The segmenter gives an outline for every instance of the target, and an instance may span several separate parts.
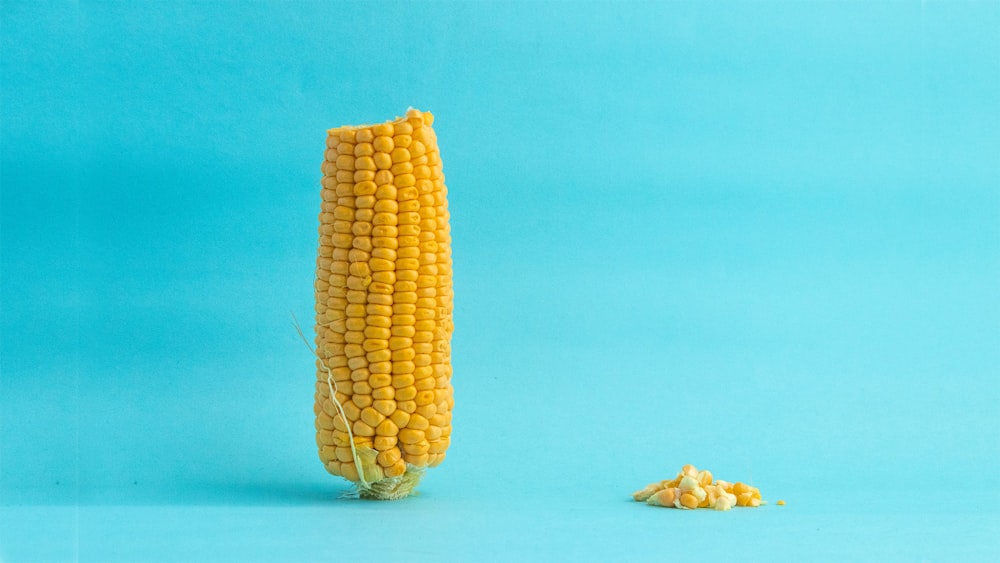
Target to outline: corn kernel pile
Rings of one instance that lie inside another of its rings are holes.
[[[728,510],[735,506],[746,507],[757,507],[766,503],[762,499],[759,489],[743,483],[731,483],[721,480],[714,480],[712,473],[707,470],[699,470],[691,464],[684,466],[674,479],[655,482],[632,494],[634,501],[643,501],[652,506],[688,509],[707,508],[718,510]]]

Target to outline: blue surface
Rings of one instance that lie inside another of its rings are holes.
[[[411,560],[663,560],[671,553],[690,559],[975,561],[1000,559],[1000,35],[999,2],[785,3],[358,3],[47,3],[2,2],[2,136],[0,140],[0,560],[12,561],[354,560],[377,557]],[[326,127],[392,118],[411,106],[433,111],[450,193],[455,260],[454,435],[446,463],[428,474],[419,497],[395,504],[337,500],[348,486],[326,474],[316,457],[312,425],[313,362],[291,326],[290,313],[311,324],[320,171]],[[629,492],[672,475],[686,462],[708,467],[724,479],[753,481],[770,501],[785,497],[790,505],[724,513],[657,510],[629,501]]]

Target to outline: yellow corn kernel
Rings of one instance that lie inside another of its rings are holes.
[[[401,362],[412,361],[416,354],[412,347],[392,351],[392,362]]]
[[[392,379],[390,375],[385,373],[373,373],[368,377],[367,381],[373,390],[380,388],[391,386]]]
[[[374,208],[374,212],[379,212],[396,213],[399,211],[399,207],[398,203],[394,200],[388,199],[381,199],[376,201]]]
[[[402,409],[397,408],[397,410],[389,417],[392,421],[399,428],[404,428],[408,423],[410,417],[409,413]],[[397,403],[397,407],[400,405]]]
[[[376,435],[373,445],[375,449],[381,452],[396,448],[398,441],[395,435],[391,436],[381,435]]]
[[[411,157],[409,150],[407,148],[403,148],[397,141],[396,145],[396,149],[395,147],[390,154],[392,159],[393,163],[409,162]],[[339,156],[338,161],[339,163]]]
[[[361,413],[361,420],[366,424],[374,428],[376,427],[385,420],[385,415],[370,406],[363,409]]]
[[[401,202],[413,201],[417,200],[420,194],[418,190],[414,187],[407,187],[403,188],[397,188],[397,201]],[[414,234],[412,233],[400,233],[403,234]]]
[[[703,470],[698,473],[698,480],[700,485],[704,487],[712,484],[713,480],[713,476],[711,472],[707,470]]]
[[[429,421],[421,415],[416,413],[412,413],[407,428],[415,430],[426,430],[430,425]]]
[[[406,374],[394,375],[392,379],[392,386],[398,390],[410,387],[414,384],[414,378],[411,372]]]
[[[405,475],[406,469],[406,463],[401,459],[396,462],[396,463],[389,467],[385,469],[385,477],[400,477]],[[393,497],[396,498],[402,498],[400,497]]]
[[[434,392],[431,390],[436,383],[432,378],[428,377],[417,380],[414,387],[415,389],[422,388],[418,392],[414,400],[418,407],[431,404],[434,402]],[[421,383],[426,381],[429,383]]]
[[[698,481],[696,478],[689,475],[685,475],[680,481],[678,486],[682,492],[688,492],[692,491],[696,489],[700,486]]]
[[[786,505],[786,501],[780,499],[775,503],[779,506],[784,506]]]
[[[437,414],[438,408],[437,404],[432,403],[430,404],[417,407],[417,411],[413,413],[421,416],[429,420],[433,418]],[[436,440],[441,437],[441,429],[439,426],[435,426],[433,422],[429,422],[430,426],[428,426],[426,430],[428,439]],[[438,435],[434,436],[429,435],[432,431],[436,431]]]
[[[333,450],[337,460],[341,462],[348,462],[353,460],[352,453],[350,447],[337,447]]]
[[[391,182],[391,174],[390,170],[392,167],[392,160],[391,155],[387,152],[380,151],[373,154],[371,158],[377,172],[375,178],[378,184]],[[390,176],[389,182],[384,182],[384,176],[380,182],[379,174],[384,172],[389,172]]]
[[[396,393],[396,399],[399,401],[412,401],[416,397],[418,392],[415,387],[411,385],[411,386],[401,388],[397,388]],[[414,411],[417,405],[414,402]],[[398,403],[397,406],[401,406]]]
[[[390,153],[396,147],[392,136],[388,135],[379,135],[372,141],[373,150],[386,153]]]
[[[399,241],[397,236],[396,238],[385,236],[377,236],[372,238],[373,246],[380,248],[397,249],[399,246]],[[392,270],[386,270],[389,271],[394,271]]]
[[[400,162],[392,165],[390,172],[395,175],[410,174],[413,170],[413,164],[410,162]]]
[[[358,436],[367,437],[374,436],[375,434],[374,428],[373,428],[362,420],[357,420],[359,421],[355,421],[352,427],[353,435]]]
[[[383,466],[390,466],[396,463],[401,458],[400,452],[397,448],[383,450],[378,454],[377,459],[378,463]]]
[[[380,436],[396,436],[399,432],[399,427],[389,418],[384,418],[376,427],[376,434]]]
[[[710,507],[714,507],[718,500],[720,496],[726,493],[716,486],[712,485],[707,486],[703,487],[706,492],[706,506]]]
[[[372,408],[384,417],[390,416],[396,409],[396,404],[394,400],[388,399],[375,399],[372,404]],[[384,420],[377,424],[380,425],[386,421]],[[378,432],[378,427],[375,428]]]
[[[654,506],[667,507],[674,508],[679,500],[680,493],[678,489],[674,488],[664,488],[657,491],[646,499],[647,504]]]
[[[377,184],[373,181],[361,181],[353,185],[352,193],[355,197],[355,208],[363,208],[368,207],[368,203],[369,199],[360,200],[357,198],[360,198],[374,195],[377,191]]]
[[[720,495],[712,506],[715,510],[724,511],[730,510],[736,503],[734,495],[726,493]]]
[[[708,508],[712,506],[714,500],[711,496],[705,489],[701,489],[705,494],[703,498],[699,501],[698,508]]]
[[[357,483],[362,497],[400,498],[410,493],[421,473],[420,469],[440,463],[451,440],[450,338],[453,326],[450,239],[445,191],[432,113],[410,110],[404,117],[370,126],[331,128],[325,143],[321,185],[320,240],[315,281],[317,350],[316,443],[325,469]]]
[[[695,495],[689,492],[681,493],[680,502],[683,508],[694,509],[698,507],[699,501]]]
[[[403,442],[401,448],[405,454],[415,458],[429,453],[430,445],[428,440],[423,438],[415,443],[409,443]],[[426,460],[423,460],[421,465],[426,465]]]
[[[353,393],[349,400],[351,402],[361,409],[368,407],[374,402],[370,395],[370,387],[365,383],[358,383],[354,385]],[[364,390],[358,388],[363,386]]]
[[[395,126],[393,122],[388,122],[372,126],[372,130],[373,134],[377,136],[383,136],[390,137],[394,134]]]
[[[372,279],[374,282],[383,283],[391,285],[395,283],[396,279],[395,272],[390,272],[378,272],[372,274]],[[376,230],[373,230],[373,236],[390,236],[387,234],[376,234]],[[388,228],[390,229],[395,227],[381,227],[384,229]],[[389,314],[391,316],[391,310]]]
[[[411,144],[408,148],[410,152],[412,161],[415,161],[426,154],[426,148],[423,142],[414,139]]]
[[[405,120],[401,120],[397,119],[397,120],[393,122],[394,132],[395,135],[409,135],[413,133],[413,127]]]
[[[340,154],[334,163],[338,171],[347,171],[351,172],[351,177],[353,180],[353,172],[355,169],[355,157],[351,154]]]
[[[401,429],[398,434],[399,440],[405,444],[416,444],[424,439],[424,431],[410,428]]]

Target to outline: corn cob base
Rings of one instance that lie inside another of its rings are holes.
[[[328,131],[320,220],[316,284],[316,351],[318,356],[315,408],[319,456],[328,472],[354,482],[361,498],[394,499],[410,495],[426,469],[441,464],[450,441],[452,399],[450,341],[453,328],[450,232],[444,179],[430,113],[410,109],[404,117],[376,125],[338,128]]]
[[[355,484],[357,494],[361,499],[384,500],[398,500],[414,494],[416,488],[424,474],[425,469],[408,463],[406,469],[402,476],[392,477],[385,477],[373,482],[360,482]],[[369,448],[362,448],[358,452],[362,467],[367,475],[375,475],[384,474],[377,468],[377,451]]]

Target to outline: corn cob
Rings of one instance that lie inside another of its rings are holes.
[[[317,379],[314,408],[318,453],[328,472],[354,482],[362,498],[395,499],[410,495],[426,468],[440,464],[450,443],[452,400],[450,345],[452,330],[452,263],[446,190],[431,113],[410,109],[404,117],[376,125],[342,127],[329,130],[322,179],[319,243],[315,288]]]

